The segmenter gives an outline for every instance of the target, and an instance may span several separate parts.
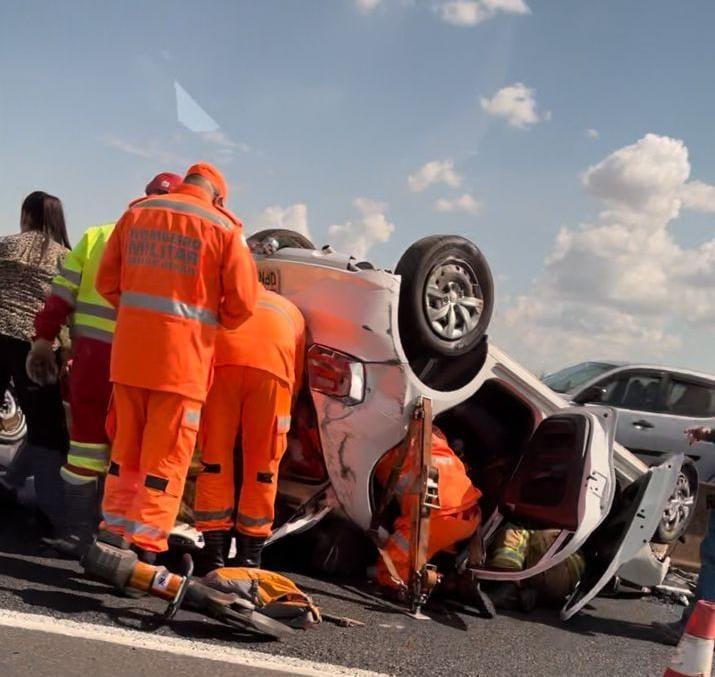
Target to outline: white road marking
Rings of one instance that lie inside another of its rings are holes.
[[[380,673],[324,663],[318,663],[282,655],[275,655],[168,636],[158,635],[115,627],[55,618],[47,615],[23,613],[0,609],[0,626],[66,636],[74,638],[98,641],[201,659],[272,670],[296,675],[315,676],[332,675],[336,676],[379,677]]]

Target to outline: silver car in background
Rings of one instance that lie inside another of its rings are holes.
[[[660,530],[662,539],[671,540],[677,531],[683,532],[690,518],[698,481],[715,482],[715,446],[703,442],[689,445],[684,434],[686,428],[703,426],[715,428],[715,375],[655,365],[618,362],[605,360],[580,363],[543,377],[544,382],[555,391],[561,393],[573,403],[607,405],[618,411],[616,440],[649,465],[660,463],[667,456],[673,453],[684,453],[692,463],[684,465],[672,503],[670,525],[666,519]]]

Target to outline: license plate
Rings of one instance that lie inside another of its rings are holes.
[[[263,285],[268,290],[280,293],[280,272],[278,269],[266,268],[261,268],[259,271],[259,280]]]

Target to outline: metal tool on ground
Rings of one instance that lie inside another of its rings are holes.
[[[192,577],[193,565],[189,554],[185,555],[185,568],[183,574],[175,574],[165,568],[140,561],[136,552],[130,549],[124,540],[116,538],[110,544],[111,534],[103,534],[104,540],[98,540],[89,548],[82,562],[86,573],[113,585],[120,590],[137,590],[168,602],[168,606],[159,622],[169,622],[182,606],[204,614],[222,623],[238,629],[267,636],[276,639],[292,634],[293,630],[279,622],[257,611],[255,605],[236,594],[222,592],[207,586]]]
[[[715,646],[715,603],[699,600],[688,621],[684,632],[669,666],[664,673],[664,677],[708,677],[712,674],[713,650]]]

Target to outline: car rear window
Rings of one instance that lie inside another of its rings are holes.
[[[715,386],[673,378],[670,383],[666,397],[666,411],[676,415],[695,418],[708,418],[715,417]]]

